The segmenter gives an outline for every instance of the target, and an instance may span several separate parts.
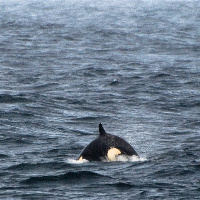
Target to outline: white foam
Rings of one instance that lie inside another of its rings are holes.
[[[139,158],[139,161],[144,161],[142,162],[147,161],[147,158],[143,158],[145,157],[141,158],[143,157]]]
[[[127,161],[132,162],[146,161],[148,159],[139,157],[132,155],[134,156],[130,156],[118,155],[120,156],[116,156],[116,161],[127,162]]]
[[[139,157],[133,155],[133,156],[118,155],[117,155],[114,160],[110,161],[112,160],[106,159],[102,161],[105,162],[113,162],[111,161],[120,162],[139,162],[142,161],[140,162],[145,161],[148,159]]]
[[[103,162],[114,162],[112,161],[117,162],[143,162],[147,160],[147,159],[143,157],[131,156],[119,155],[115,157],[115,160],[104,159]],[[74,159],[70,158],[67,161],[67,163],[74,164],[81,164],[89,162],[89,161],[85,159],[79,160]]]
[[[68,159],[67,162],[71,164],[80,164],[89,162],[89,161],[85,159],[79,160],[72,159]]]

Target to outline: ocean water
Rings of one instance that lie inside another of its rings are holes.
[[[6,1],[0,0],[0,6],[0,189],[0,199],[4,200],[33,199],[51,200],[76,199],[185,199],[200,199],[200,0],[125,0],[121,1],[113,0],[46,0],[12,0]],[[109,162],[76,162],[77,158],[84,147],[98,136],[98,123],[102,123],[107,132],[121,137],[128,141],[140,155],[140,160]]]

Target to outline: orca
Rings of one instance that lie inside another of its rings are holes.
[[[110,134],[106,133],[101,123],[99,125],[99,136],[95,139],[87,146],[83,149],[80,155],[78,160],[81,161],[84,159],[88,161],[116,161],[118,156],[122,155],[126,157],[135,156],[139,158],[138,154],[137,153],[130,144],[120,137]]]

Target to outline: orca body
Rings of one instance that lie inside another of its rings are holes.
[[[89,161],[102,161],[106,160],[111,161],[116,161],[116,157],[119,155],[130,156],[134,156],[132,155],[139,157],[137,153],[130,144],[123,139],[117,136],[110,134],[106,133],[101,123],[99,125],[99,136],[88,145],[81,153],[79,157],[79,160],[81,160],[85,159]]]

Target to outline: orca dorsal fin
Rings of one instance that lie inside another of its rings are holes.
[[[99,132],[101,136],[106,135],[106,133],[101,123],[99,125]]]

